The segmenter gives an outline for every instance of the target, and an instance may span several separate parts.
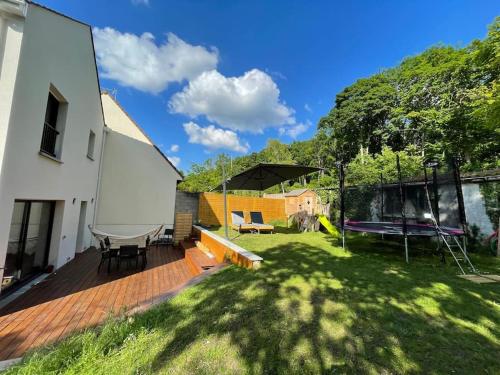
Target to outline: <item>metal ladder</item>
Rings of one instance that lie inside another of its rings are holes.
[[[439,225],[434,215],[431,202],[427,184],[427,175],[424,168],[425,178],[425,185],[424,185],[427,201],[429,207],[430,213],[428,214],[424,214],[425,217],[431,220],[435,228],[436,232],[438,236],[443,242],[452,256],[459,268],[463,275],[467,275],[461,263],[463,261],[468,268],[475,274],[480,274],[475,268],[470,260],[464,247],[460,243],[456,236],[451,235],[443,231]],[[450,237],[454,242],[448,241]],[[456,252],[452,249],[460,249]]]
[[[463,261],[468,268],[475,274],[479,274],[470,260],[464,247],[460,243],[456,236],[451,235],[443,231],[437,222],[431,210],[430,218],[435,228],[437,234],[441,239],[445,245],[455,261],[463,275],[467,275],[461,263]],[[458,248],[459,250],[455,252],[453,249],[457,249]],[[451,238],[453,242],[448,240]]]
[[[477,271],[467,255],[467,253],[464,248],[460,243],[456,236],[452,236],[442,231],[442,230],[437,224],[433,217],[433,221],[437,232],[440,237],[455,261],[463,275],[467,275],[463,268],[461,262],[464,262],[465,264],[473,273],[478,274],[478,271]],[[446,237],[451,237],[454,242],[448,241]],[[455,251],[452,249],[457,249],[458,247],[459,251]]]

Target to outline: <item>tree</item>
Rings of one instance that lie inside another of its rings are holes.
[[[500,151],[500,130],[498,123],[500,116],[500,17],[490,26],[488,36],[482,41],[475,41],[465,48],[457,48],[446,46],[435,46],[418,55],[406,59],[397,66],[356,82],[339,93],[336,97],[335,104],[329,114],[319,121],[319,130],[328,132],[337,159],[347,162],[359,155],[364,156],[363,149],[372,155],[378,154],[386,146],[398,151],[417,146],[426,157],[443,159],[448,155],[461,155],[468,161],[465,169],[498,167],[498,155]]]

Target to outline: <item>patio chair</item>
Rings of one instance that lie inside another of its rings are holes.
[[[104,239],[104,243],[107,249],[110,249],[111,245],[111,243],[109,237],[106,236]]]
[[[119,250],[118,259],[118,270],[120,270],[121,262],[123,259],[127,260],[128,264],[129,264],[132,259],[135,259],[136,263],[136,269],[138,266],[138,261],[140,253],[138,245],[122,245]]]
[[[143,248],[139,248],[139,252],[138,256],[142,258],[142,269],[143,271],[146,267],[147,263],[147,253],[150,249],[150,242],[151,244],[150,236],[147,236],[146,241],[146,246]]]
[[[173,240],[174,230],[173,228],[165,228],[163,234],[158,234],[158,237],[156,243],[158,245],[163,245],[163,244],[168,246],[173,244]]]
[[[245,221],[243,211],[231,211],[231,217],[232,223],[231,225],[232,229],[237,231],[240,233],[243,231],[248,231],[252,232],[256,230],[255,226],[251,224],[245,223]]]
[[[117,256],[117,251],[109,248],[105,246],[105,243],[101,240],[100,242],[99,240],[100,248],[101,259],[98,266],[97,272],[98,274],[102,265],[106,260],[108,261],[107,272],[110,273],[111,263],[112,258],[116,258]]]
[[[254,225],[256,230],[260,234],[261,231],[267,231],[273,233],[274,230],[274,226],[269,224],[265,224],[263,218],[262,213],[259,211],[251,211],[250,214],[251,221],[251,225]]]

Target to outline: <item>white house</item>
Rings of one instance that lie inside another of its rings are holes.
[[[57,268],[72,259],[77,251],[81,251],[90,245],[90,233],[83,228],[93,221],[102,133],[104,125],[93,47],[91,30],[89,26],[34,4],[11,0],[0,2],[0,232],[0,260],[3,287],[35,274],[50,264]]]
[[[102,99],[106,127],[99,191],[96,226],[98,229],[108,233],[130,235],[144,232],[159,224],[174,225],[175,198],[177,183],[183,177],[167,158],[110,94],[102,93]]]
[[[50,265],[58,269],[92,244],[92,240],[88,225],[101,224],[101,229],[123,233],[133,233],[155,223],[173,223],[176,185],[181,176],[137,126],[108,94],[103,96],[109,129],[105,124],[93,44],[91,27],[39,5],[21,0],[0,0],[0,275],[2,282],[2,291],[14,289],[24,281],[40,273]]]

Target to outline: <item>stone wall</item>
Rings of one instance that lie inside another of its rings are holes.
[[[191,193],[180,191],[176,191],[176,196],[175,213],[192,213],[193,223],[198,222],[199,193]]]

